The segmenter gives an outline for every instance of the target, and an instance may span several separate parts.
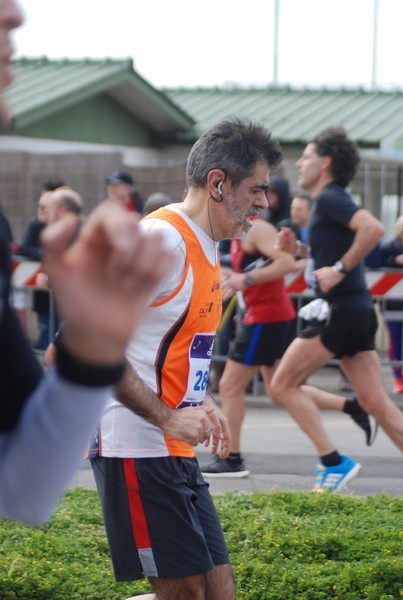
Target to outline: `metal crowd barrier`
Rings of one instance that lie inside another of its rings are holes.
[[[379,320],[377,339],[377,347],[383,365],[403,365],[403,360],[390,361],[387,355],[388,334],[385,326],[386,320],[401,321],[403,326],[403,311],[387,308],[388,301],[403,301],[403,270],[391,269],[368,269],[365,274],[368,287],[377,309]],[[54,339],[55,327],[53,297],[50,289],[35,286],[36,277],[42,270],[40,263],[15,255],[13,262],[12,293],[14,305],[23,320],[26,320],[27,333],[32,340],[35,336],[35,319],[32,313],[32,298],[35,291],[49,292],[50,300],[49,321],[50,339]],[[289,294],[295,301],[297,309],[314,297],[307,287],[303,274],[293,273],[286,276],[286,286]],[[219,352],[220,342],[220,327],[212,358],[212,362],[225,362],[227,356]],[[235,322],[240,324],[242,320],[242,311],[238,303],[235,309]],[[301,327],[300,321],[297,327]]]
[[[37,318],[33,309],[34,299],[34,293],[39,292],[49,295],[49,340],[53,340],[56,332],[55,305],[52,292],[49,288],[36,285],[36,278],[38,274],[43,272],[41,263],[19,256],[14,256],[12,263],[12,277],[11,302],[16,310],[27,336],[35,347],[39,333]],[[36,354],[42,355],[44,351],[35,349]]]

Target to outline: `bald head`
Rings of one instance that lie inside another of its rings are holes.
[[[68,213],[74,214],[78,216],[82,214],[82,198],[75,190],[65,187],[61,187],[50,193],[51,195],[50,205],[48,210],[49,214],[49,223],[52,223],[58,220]]]
[[[37,220],[46,225],[49,221],[49,208],[52,203],[52,192],[46,191],[41,194],[38,201],[37,210]]]

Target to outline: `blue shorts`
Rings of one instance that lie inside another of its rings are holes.
[[[110,458],[100,457],[91,460],[93,470],[102,507],[106,532],[116,581],[129,581],[146,577],[177,578],[205,573],[217,565],[230,563],[221,526],[208,487],[200,471],[197,459],[174,457],[148,458]]]
[[[284,321],[271,323],[242,324],[240,331],[236,336],[234,344],[229,353],[229,358],[236,362],[251,366],[272,366],[281,358],[296,335],[296,319]]]

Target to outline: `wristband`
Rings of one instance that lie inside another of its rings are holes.
[[[81,361],[73,356],[63,345],[62,334],[54,341],[57,349],[56,363],[56,367],[61,377],[75,384],[91,387],[102,387],[114,385],[120,380],[123,375],[125,368],[125,361],[123,360],[112,366],[108,366]]]

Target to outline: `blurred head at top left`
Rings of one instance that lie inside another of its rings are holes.
[[[12,38],[11,34],[12,30],[20,26],[23,21],[22,13],[17,3],[13,0],[0,0],[0,124],[3,125],[9,120],[10,116],[9,110],[4,95],[4,91],[8,85],[12,82],[12,66],[11,62],[15,50],[12,42]]]

